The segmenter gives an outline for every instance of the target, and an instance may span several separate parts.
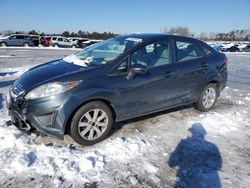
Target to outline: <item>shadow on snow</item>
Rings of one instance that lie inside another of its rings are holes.
[[[190,187],[195,188],[209,187],[214,188],[221,188],[220,180],[218,174],[218,170],[220,170],[222,166],[222,159],[219,150],[216,145],[212,143],[205,140],[206,131],[200,123],[196,123],[188,130],[193,134],[185,139],[181,140],[174,151],[171,155],[169,159],[168,163],[170,167],[177,167],[176,182],[175,187],[182,188]]]

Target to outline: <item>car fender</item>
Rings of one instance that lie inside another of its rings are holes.
[[[219,85],[217,86],[219,86],[221,82],[222,80],[222,78],[218,71],[211,71],[207,73],[204,79],[205,79],[204,82],[204,84],[201,91],[210,83],[218,83]]]
[[[80,107],[88,102],[96,100],[99,100],[108,102],[110,106],[116,115],[117,110],[115,105],[112,102],[112,98],[114,98],[114,94],[112,91],[106,90],[102,88],[93,88],[85,90],[84,91],[72,94],[70,98],[66,101],[58,112],[58,114],[57,114],[59,122],[56,123],[60,123],[64,131],[66,131],[65,130],[70,119],[76,110],[80,108]],[[62,121],[63,123],[63,124],[61,123]]]

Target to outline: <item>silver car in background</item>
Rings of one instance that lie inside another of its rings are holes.
[[[0,45],[1,47],[10,46],[23,46],[27,47],[30,46],[34,46],[33,40],[31,36],[30,35],[22,34],[11,34],[13,35],[2,37],[0,39]]]
[[[72,48],[76,48],[77,46],[78,45],[74,42],[71,42],[71,41],[64,37],[58,36],[53,36],[50,41],[50,46],[57,47]]]

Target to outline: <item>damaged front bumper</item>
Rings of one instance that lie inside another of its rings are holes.
[[[17,98],[13,97],[10,92],[5,98],[6,104],[7,104],[8,114],[11,118],[11,121],[7,121],[7,125],[13,125],[22,131],[28,134],[32,133],[39,134],[45,134],[53,136],[63,140],[64,137],[64,130],[62,125],[57,117],[58,113],[60,109],[60,102],[56,102],[56,100],[52,103],[47,100],[36,100],[27,102],[22,98]]]

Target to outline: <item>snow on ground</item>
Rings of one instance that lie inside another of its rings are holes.
[[[40,50],[0,49],[0,56],[0,175],[0,187],[172,187],[176,184],[183,187],[192,180],[193,185],[200,187],[221,187],[250,187],[250,148],[249,143],[250,139],[250,55],[228,54],[229,64],[229,78],[228,85],[222,93],[214,110],[207,113],[201,113],[188,106],[166,111],[116,124],[110,137],[104,141],[93,146],[85,147],[77,145],[67,135],[64,142],[48,136],[27,135],[21,132],[14,127],[6,127],[5,122],[9,120],[3,99],[7,92],[9,87],[18,76],[29,68],[47,61],[68,55],[74,52],[69,50]]]

